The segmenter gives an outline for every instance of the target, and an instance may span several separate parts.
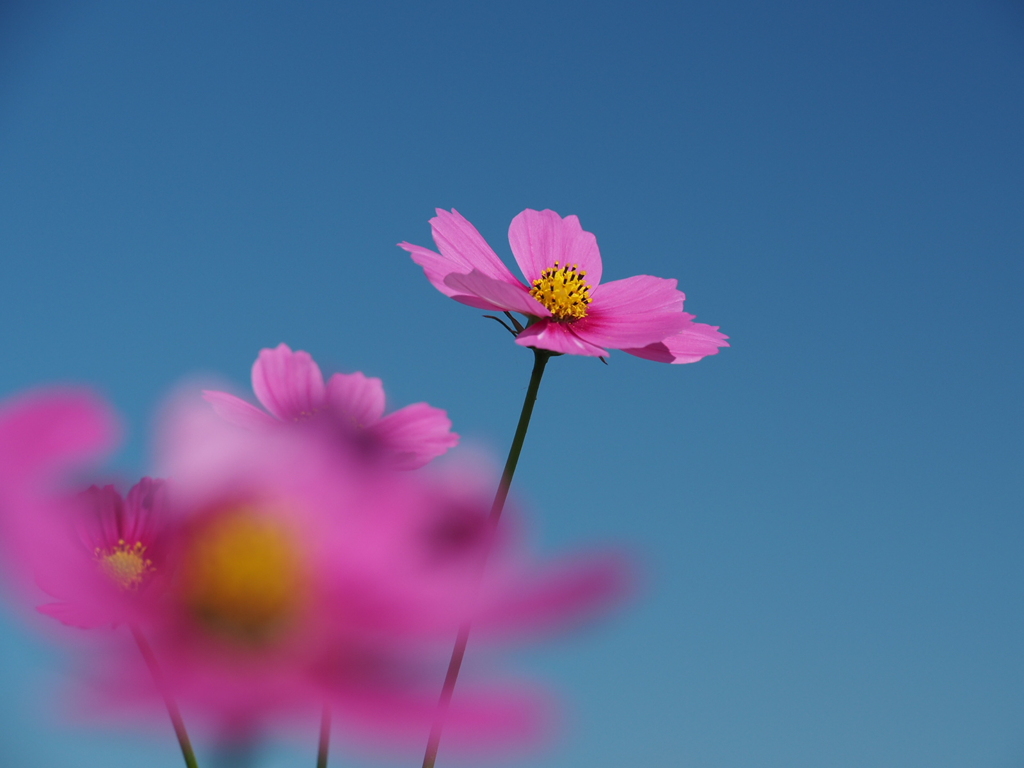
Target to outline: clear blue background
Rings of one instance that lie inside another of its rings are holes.
[[[111,398],[131,426],[121,466],[144,472],[148,419],[170,385],[194,371],[217,373],[244,389],[257,350],[283,341],[309,351],[329,369],[382,376],[393,407],[423,400],[447,409],[465,440],[505,451],[528,379],[530,356],[493,323],[436,293],[395,242],[427,244],[433,207],[458,208],[507,259],[507,222],[526,206],[576,214],[598,236],[609,280],[640,273],[678,278],[698,319],[723,327],[735,346],[694,366],[665,366],[614,353],[609,364],[565,356],[551,362],[516,483],[548,552],[613,541],[633,549],[646,568],[646,589],[637,603],[588,633],[518,656],[517,664],[559,689],[571,714],[560,740],[541,756],[513,762],[546,768],[622,766],[926,768],[1024,765],[1024,593],[1021,399],[1024,368],[1024,9],[1019,2],[924,0],[673,2],[5,2],[0,13],[0,395],[53,380],[91,382]],[[67,661],[6,611],[0,621],[0,757],[19,767],[181,764],[169,731],[82,730],[58,715],[55,679]],[[276,746],[261,766],[313,765],[311,743]],[[361,766],[364,760],[339,751],[331,765]]]

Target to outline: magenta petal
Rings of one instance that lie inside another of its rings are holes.
[[[225,420],[238,426],[249,428],[260,427],[277,423],[275,419],[268,414],[242,399],[225,392],[207,390],[203,390],[202,395],[204,400],[210,403],[216,413]]]
[[[691,317],[681,312],[684,295],[676,289],[676,281],[648,276],[637,276],[601,285],[595,292],[588,316],[573,324],[574,333],[591,343],[617,349],[643,347],[660,341],[677,333],[685,327]]]
[[[373,424],[368,431],[382,440],[396,455],[395,465],[402,469],[413,469],[421,466],[458,444],[459,436],[451,431],[451,422],[444,410],[433,407],[425,403],[417,403],[398,410]]]
[[[501,312],[506,311],[501,307],[491,302],[474,295],[459,293],[455,293],[450,297],[454,300],[467,306],[493,312]]]
[[[385,407],[385,395],[382,382],[379,378],[366,377],[361,371],[351,374],[335,374],[330,377],[327,386],[327,401],[334,410],[353,420],[357,425],[365,427],[377,422],[383,415]]]
[[[446,285],[444,281],[446,276],[453,273],[461,273],[465,266],[460,263],[456,263],[429,249],[406,242],[402,242],[397,245],[410,253],[413,261],[424,269],[425,275],[435,288],[447,296],[453,297],[456,291]]]
[[[435,218],[430,220],[434,240],[443,257],[460,267],[457,271],[464,274],[475,270],[493,279],[510,283],[518,283],[516,279],[472,224],[453,209],[451,213],[437,208]]]
[[[119,492],[111,484],[103,487],[93,486],[78,494],[78,500],[84,513],[77,525],[79,535],[90,551],[115,546],[119,540],[127,538],[124,534],[125,504]]]
[[[586,279],[590,286],[598,286],[602,275],[602,262],[596,239],[592,233],[584,231],[575,215],[570,215],[563,219],[555,212],[550,210],[538,211],[526,209],[514,218],[509,229],[509,240],[514,255],[529,284],[540,278],[542,271],[553,266],[556,261],[563,267],[575,264],[586,274]]]
[[[276,349],[262,349],[252,371],[252,385],[257,398],[269,411],[280,419],[289,421],[309,416],[324,406],[324,383],[321,371],[309,354],[303,351],[294,352],[283,342]]]
[[[573,330],[582,339],[590,343],[616,349],[639,347],[654,343],[678,332],[687,322],[683,312],[667,312],[629,315],[600,314],[596,312],[573,325]]]
[[[144,477],[129,490],[124,503],[124,516],[122,522],[122,538],[131,542],[140,542],[147,545],[154,539],[154,531],[166,522],[167,509],[166,484],[163,480]]]
[[[685,294],[677,289],[677,280],[661,278],[648,275],[639,275],[606,283],[592,289],[592,308],[607,313],[646,313],[669,310],[678,312],[682,310]]]
[[[115,441],[118,432],[113,414],[103,402],[87,391],[54,389],[33,392],[6,403],[0,410],[0,494],[9,489],[21,488],[70,465],[109,450]]]
[[[532,691],[522,686],[493,691],[475,690],[467,685],[456,695],[449,710],[445,736],[454,749],[475,751],[484,748],[501,748],[507,752],[510,748],[523,747],[546,736],[550,729],[555,715],[551,703],[538,691]]]
[[[483,691],[461,686],[446,716],[445,743],[457,750],[476,750],[483,747],[507,749],[512,746],[535,740],[547,730],[553,715],[549,702],[539,693],[520,687],[495,691]],[[329,699],[333,710],[338,713],[335,725],[351,738],[372,740],[378,743],[383,740],[392,745],[419,746],[437,712],[436,694],[416,695],[366,686],[336,693]]]
[[[456,290],[458,295],[452,297],[473,307],[495,311],[513,311],[540,317],[550,316],[550,312],[530,295],[528,289],[517,281],[513,284],[488,277],[477,270],[467,274],[450,274],[445,280],[446,285]],[[481,301],[474,303],[465,299],[477,296]]]
[[[562,568],[561,572],[544,574],[533,583],[526,585],[519,583],[513,586],[513,593],[495,600],[488,610],[474,617],[474,622],[483,632],[495,632],[499,635],[567,627],[597,615],[611,604],[624,598],[630,590],[631,570],[622,556],[608,555]]]
[[[560,353],[599,357],[607,356],[608,352],[604,349],[588,342],[577,336],[564,324],[545,320],[541,320],[519,333],[516,339],[516,343],[527,347],[534,347]]]
[[[87,607],[76,604],[59,602],[41,605],[36,608],[38,612],[51,617],[68,626],[83,629],[92,629],[112,622],[110,617],[95,609],[91,610]]]
[[[430,220],[433,236],[440,253],[406,242],[401,242],[398,246],[409,252],[414,262],[422,267],[427,278],[442,293],[471,306],[496,311],[501,311],[493,305],[478,301],[471,295],[463,295],[445,283],[446,277],[453,274],[466,274],[476,271],[492,279],[509,284],[519,284],[516,279],[475,228],[456,211],[447,212],[437,208],[437,216]]]
[[[720,332],[717,326],[690,322],[682,331],[660,342],[637,349],[622,349],[628,353],[645,359],[666,363],[679,364],[696,362],[704,357],[717,354],[720,348],[730,346],[727,342],[728,336]]]

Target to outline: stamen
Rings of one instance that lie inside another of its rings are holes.
[[[142,584],[148,573],[154,570],[152,561],[145,557],[146,547],[139,541],[129,546],[122,538],[114,548],[108,549],[97,548],[95,552],[101,571],[110,578],[122,589],[128,591],[134,591]]]
[[[587,316],[587,308],[591,301],[589,285],[585,279],[586,272],[578,271],[578,265],[563,267],[556,261],[554,266],[543,271],[540,278],[534,281],[530,294],[551,312],[554,320],[561,322],[573,322]]]

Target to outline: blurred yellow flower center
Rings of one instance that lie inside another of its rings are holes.
[[[587,307],[591,301],[589,284],[585,280],[585,272],[579,271],[576,264],[562,268],[556,260],[554,266],[543,271],[540,278],[534,281],[530,294],[551,312],[554,320],[571,322],[586,317]]]
[[[218,514],[197,531],[185,554],[182,576],[183,598],[191,611],[212,633],[250,644],[262,644],[274,638],[288,623],[299,607],[304,579],[299,554],[289,531],[276,520],[250,507],[240,507]]]
[[[140,586],[149,572],[153,570],[152,561],[145,557],[146,547],[139,541],[129,546],[122,538],[114,548],[110,549],[97,548],[95,553],[99,561],[100,569],[120,587],[125,590],[134,590]]]

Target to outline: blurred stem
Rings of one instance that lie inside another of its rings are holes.
[[[170,694],[158,662],[150,644],[137,626],[131,625],[130,629],[137,645],[148,667],[160,694],[163,698],[185,761],[187,768],[198,768],[198,764],[182,718],[176,703]]]
[[[546,350],[533,348],[534,364],[524,403],[498,488],[489,515],[490,530],[492,534],[498,525],[526,437],[541,381],[548,360],[556,354]],[[440,696],[437,711],[428,740],[422,768],[434,768],[444,725],[469,639],[470,625],[468,621],[460,626],[450,660]]]
[[[328,762],[328,756],[331,732],[331,711],[329,705],[325,705],[322,712],[318,751],[317,762],[317,768],[327,768]]]

